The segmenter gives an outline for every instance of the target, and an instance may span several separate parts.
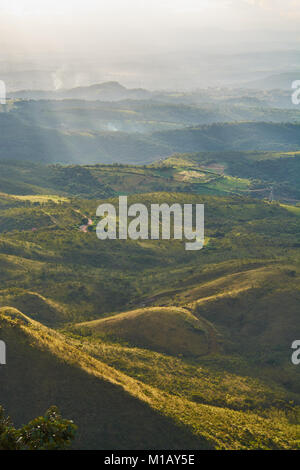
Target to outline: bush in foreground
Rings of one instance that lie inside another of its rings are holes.
[[[53,406],[46,413],[43,417],[39,417],[30,422],[26,425],[19,429],[15,428],[10,418],[6,417],[4,409],[0,406],[0,450],[65,450],[70,446],[75,436],[77,427],[71,420],[67,420],[62,418],[57,408]]]

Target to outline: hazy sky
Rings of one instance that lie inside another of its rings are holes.
[[[63,64],[68,60],[96,60],[104,64],[128,64],[132,61],[150,59],[149,66],[155,67],[153,60],[159,64],[178,59],[178,64],[183,63],[187,57],[196,57],[201,54],[210,53],[226,54],[241,52],[296,48],[300,43],[300,0],[98,0],[0,0],[1,27],[0,32],[0,60],[13,60],[17,57],[25,60],[49,63],[53,61]]]
[[[126,46],[133,48],[147,47],[152,52],[160,41],[163,48],[173,41],[189,43],[189,36],[193,42],[197,34],[210,29],[211,33],[206,35],[207,47],[222,38],[222,33],[239,31],[242,41],[245,31],[277,31],[284,32],[300,30],[300,0],[108,0],[0,0],[1,29],[0,38],[2,51],[6,52],[10,48],[21,51],[27,50],[33,53],[44,49],[51,50],[71,51],[75,47],[79,48],[79,52],[83,52],[86,47],[109,48],[122,50]]]

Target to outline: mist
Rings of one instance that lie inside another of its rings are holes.
[[[11,1],[1,0],[0,11],[2,22],[0,36],[0,78],[5,79],[10,90],[29,88],[57,89],[88,85],[103,81],[119,81],[127,87],[146,87],[150,89],[191,89],[202,87],[242,83],[269,73],[279,73],[297,69],[300,38],[300,27],[299,0],[288,0],[284,2],[277,0],[151,0],[117,0],[105,1],[57,0],[53,1],[19,0]]]

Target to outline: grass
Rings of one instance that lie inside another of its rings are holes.
[[[146,435],[155,429],[155,415],[158,421],[161,413],[170,421],[168,431],[174,433],[174,428],[188,437],[189,432],[192,436],[190,442],[193,447],[198,441],[198,448],[237,449],[278,449],[297,448],[296,427],[285,420],[263,418],[251,412],[246,413],[208,405],[199,404],[163,391],[131,378],[80,350],[70,339],[66,341],[62,336],[31,320],[17,311],[9,309],[1,309],[1,333],[8,344],[14,340],[14,345],[19,345],[15,355],[25,357],[24,370],[27,370],[28,355],[24,355],[25,350],[30,348],[29,359],[40,357],[31,372],[29,377],[33,384],[40,379],[40,365],[49,363],[49,353],[51,357],[52,366],[56,365],[56,373],[48,385],[39,386],[40,402],[43,401],[43,392],[61,386],[61,373],[69,374],[69,387],[77,379],[86,377],[85,400],[86,415],[79,420],[91,416],[87,410],[90,405],[95,409],[96,404],[91,404],[89,395],[91,384],[96,388],[103,387],[102,393],[97,402],[104,397],[104,392],[110,400],[109,413],[102,416],[102,424],[104,428],[119,423],[115,437],[121,433],[118,448],[128,445],[131,438],[140,443],[138,448],[144,448],[150,443],[145,442],[138,430],[139,423],[135,422],[135,435],[126,437],[122,434],[125,430],[124,425],[120,423],[119,407],[113,408],[114,394],[119,394],[119,403],[125,407],[123,413],[137,417],[138,410],[148,412],[154,421],[150,421],[148,415]],[[1,393],[1,401],[13,402],[14,400],[5,399],[5,393],[11,383],[11,371],[9,371],[6,380],[10,379],[10,384],[6,384]],[[79,389],[72,389],[72,396],[78,398]],[[99,421],[98,430],[94,438],[99,437]],[[173,434],[169,434],[169,441],[172,441]],[[91,425],[89,418],[85,425]],[[51,374],[52,367],[46,373]],[[14,361],[15,368],[19,363]],[[126,426],[130,428],[130,424],[126,422]],[[95,426],[91,426],[95,434]],[[185,442],[181,441],[182,448]]]
[[[223,449],[297,448],[297,416],[299,404],[299,375],[290,362],[290,345],[300,331],[298,319],[300,266],[299,249],[300,233],[299,218],[284,207],[240,196],[224,197],[177,193],[156,192],[129,196],[129,203],[201,203],[206,205],[206,239],[210,240],[200,252],[187,254],[181,241],[98,241],[94,232],[83,234],[77,229],[83,217],[94,217],[96,207],[104,200],[74,199],[63,203],[26,201],[5,196],[1,198],[0,226],[4,227],[0,239],[0,306],[2,314],[0,336],[11,348],[10,368],[1,370],[8,378],[0,393],[0,400],[21,423],[43,412],[54,403],[60,406],[64,415],[74,417],[81,429],[77,446],[116,448],[178,448],[186,447]],[[34,232],[28,228],[34,223],[38,225]],[[118,198],[104,201],[118,203]]]
[[[300,215],[300,207],[299,207],[285,204],[281,204],[281,207],[285,208],[288,211],[294,214],[299,217]]]
[[[46,203],[53,202],[58,204],[64,202],[69,202],[69,199],[56,195],[25,195],[21,196],[15,195],[9,195],[4,193],[0,193],[0,197],[10,198],[19,200],[20,201],[27,201],[33,203]]]
[[[168,354],[190,356],[200,356],[209,352],[210,339],[209,336],[210,332],[205,323],[195,317],[188,311],[182,308],[162,307],[146,308],[124,313],[92,322],[79,324],[74,326],[74,331],[78,330],[102,336],[109,338],[128,342],[133,345],[139,346],[151,350],[164,352]]]

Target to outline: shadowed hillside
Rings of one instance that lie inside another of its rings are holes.
[[[9,413],[13,414],[17,424],[21,424],[42,413],[42,410],[56,403],[62,411],[75,421],[79,428],[75,447],[82,449],[134,449],[195,448],[210,447],[204,439],[198,438],[154,410],[124,389],[124,385],[128,382],[129,389],[135,389],[134,381],[126,378],[85,355],[80,356],[80,352],[69,346],[63,344],[63,338],[30,321],[16,310],[4,308],[0,310],[0,327],[1,337],[8,345],[7,365],[0,370],[1,383],[0,400]],[[136,383],[136,395],[139,388]]]
[[[148,134],[141,134],[116,131],[99,131],[59,129],[40,127],[38,121],[30,125],[18,115],[10,113],[0,113],[0,126],[3,132],[0,145],[0,160],[10,159],[24,161],[32,161],[36,163],[92,164],[99,163],[133,163],[138,164],[149,163],[164,157],[169,156],[175,152],[179,153],[209,151],[222,151],[226,150],[237,151],[253,150],[280,151],[297,151],[300,145],[299,124],[287,123],[246,122],[222,123],[155,132]]]

